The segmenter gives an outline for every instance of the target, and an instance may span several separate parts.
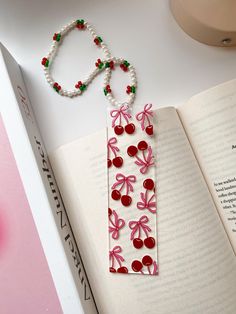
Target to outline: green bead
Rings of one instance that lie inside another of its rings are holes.
[[[106,89],[105,88],[104,91],[105,97],[108,93]]]
[[[49,61],[48,59],[45,63],[45,67],[48,67],[49,65]]]
[[[104,63],[100,63],[98,67],[100,68],[98,69],[102,69],[104,65]]]
[[[136,92],[136,90],[135,86],[131,86],[131,92],[134,93]]]
[[[110,67],[110,63],[108,62],[105,63],[105,68],[109,68]]]
[[[55,40],[59,42],[61,38],[61,34],[58,34],[56,38],[57,39]]]
[[[129,67],[130,63],[126,60],[125,59],[124,64],[126,67]]]
[[[80,20],[81,24],[84,24],[84,20],[82,19]]]
[[[86,89],[86,86],[87,85],[83,84],[80,86],[80,90],[83,91]]]
[[[97,37],[100,43],[103,41],[101,37]]]

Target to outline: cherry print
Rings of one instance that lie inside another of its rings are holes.
[[[153,259],[148,255],[147,255],[142,258],[142,262],[144,266],[151,266],[153,263]]]
[[[114,240],[117,240],[119,237],[120,233],[120,229],[122,229],[125,225],[125,220],[123,218],[119,217],[116,211],[115,210],[111,210],[109,213],[109,232]]]
[[[154,188],[154,181],[153,180],[149,178],[150,179],[146,179],[143,183],[143,187],[148,190],[153,190]]]
[[[110,208],[108,208],[108,215],[111,216],[112,214],[112,209]]]
[[[118,168],[119,168],[123,165],[123,161],[122,157],[117,156],[117,158],[116,156],[113,160],[113,165]]]
[[[112,161],[109,159],[107,159],[107,166],[109,169],[112,165]]]
[[[123,105],[118,109],[111,110],[110,115],[112,118],[112,127],[113,127],[116,134],[119,135],[123,134],[124,130],[124,128],[122,125],[124,120],[126,122],[126,126],[125,129],[127,133],[127,134],[131,134],[134,132],[135,128],[134,124],[129,121],[131,118],[131,116],[129,112],[129,108],[127,105]],[[118,122],[118,123],[115,122],[119,121]]]
[[[114,131],[116,135],[120,135],[123,134],[124,130],[123,126],[119,125],[117,125],[116,127],[115,125]]]
[[[137,203],[137,208],[141,210],[145,210],[146,209],[151,213],[155,214],[156,212],[156,205],[155,194],[154,189],[155,189],[153,180],[151,179],[146,179],[145,181],[144,179],[143,185],[146,190],[145,193],[143,192],[140,193],[140,198],[142,199],[138,202]],[[153,189],[153,193],[152,193],[151,197],[148,196],[149,192]]]
[[[145,130],[147,134],[151,136],[152,134],[153,136],[153,125],[150,125],[146,127]]]
[[[155,239],[152,237],[148,237],[144,240],[144,244],[148,249],[152,249],[155,245]]]
[[[143,244],[143,242],[145,246],[150,249],[154,247],[155,245],[155,240],[153,237],[149,237],[149,232],[151,232],[152,231],[150,227],[146,224],[149,222],[149,218],[145,215],[142,215],[138,221],[130,221],[129,223],[129,227],[132,231],[130,236],[130,240],[134,242],[133,243],[134,247],[138,249],[142,248]],[[145,234],[146,238],[144,241],[141,238],[141,232]],[[136,234],[138,234],[138,237],[135,237]]]
[[[123,195],[121,198],[121,203],[125,206],[127,207],[128,205],[129,207],[132,201],[132,198],[128,195]]]
[[[143,265],[139,260],[135,260],[133,261],[131,266],[134,272],[138,272],[142,270],[143,266]]]
[[[153,155],[151,146],[148,146],[147,142],[145,141],[140,141],[138,144],[138,149],[137,147],[133,145],[129,146],[127,150],[127,154],[131,157],[135,157],[136,161],[134,163],[140,167],[140,169],[139,171],[143,174],[144,174],[148,171],[149,167],[154,165],[154,161],[153,160],[154,156]],[[138,151],[139,149],[142,153],[142,157],[141,159],[138,155]],[[145,150],[147,150],[146,154],[145,151]]]
[[[128,134],[133,134],[135,131],[135,125],[132,123],[130,123],[126,125],[125,128],[125,132]]]
[[[116,245],[113,249],[109,251],[109,260],[111,261],[111,265],[110,270],[112,272],[116,272],[114,265],[117,264],[119,265],[117,272],[122,273],[128,273],[128,269],[126,267],[122,266],[122,262],[126,261],[125,260],[121,254],[122,250],[121,246],[117,245]]]
[[[151,136],[152,134],[153,136],[153,125],[151,123],[150,118],[154,117],[153,116],[153,111],[151,110],[152,106],[152,104],[146,104],[144,107],[143,111],[140,112],[136,114],[136,119],[141,123],[141,127],[144,132],[144,129],[146,133]],[[145,128],[146,121],[148,124]]]
[[[132,145],[128,147],[127,152],[130,157],[134,157],[138,152],[138,150],[136,146]]]
[[[143,240],[139,238],[134,238],[133,241],[133,246],[137,249],[141,249],[143,246]]]
[[[112,199],[117,200],[119,200],[121,197],[121,193],[117,190],[113,190],[111,194]]]
[[[128,273],[128,271],[127,267],[123,266],[121,268],[120,266],[117,270],[118,273]]]
[[[111,189],[113,190],[111,195],[114,200],[119,200],[121,197],[121,202],[124,206],[128,206],[131,204],[132,200],[132,199],[129,195],[130,192],[133,192],[133,187],[132,183],[134,183],[136,182],[136,178],[134,175],[124,176],[123,174],[119,173],[117,173],[116,176],[116,182],[112,185]],[[125,187],[126,189],[126,194],[125,194],[121,196],[121,192]],[[115,188],[119,186],[119,190],[118,190]]]
[[[146,150],[148,147],[148,145],[146,141],[140,141],[138,144],[138,149],[142,151]]]
[[[107,150],[108,164],[108,168],[112,166],[112,163],[115,167],[120,168],[123,164],[123,158],[119,156],[117,156],[117,152],[119,152],[119,148],[116,146],[117,140],[115,137],[113,137],[109,139],[107,145]],[[110,156],[111,152],[114,156],[114,157],[112,161],[110,160]]]

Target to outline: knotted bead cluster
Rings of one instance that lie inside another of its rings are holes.
[[[126,102],[127,105],[131,105],[135,98],[135,94],[137,86],[137,82],[135,70],[133,66],[129,62],[123,58],[112,57],[110,52],[103,40],[101,36],[97,35],[95,31],[91,25],[87,22],[82,19],[72,21],[68,24],[64,26],[61,30],[53,34],[52,38],[53,42],[50,50],[48,54],[42,59],[41,63],[44,69],[44,73],[47,81],[59,95],[70,97],[74,97],[82,94],[97,75],[103,71],[105,71],[105,75],[103,85],[103,91],[108,100],[111,104],[115,106],[119,106],[120,104],[114,97],[110,86],[111,72],[115,69],[115,65],[119,65],[121,69],[125,72],[129,72],[131,79],[131,84],[127,86],[126,92],[128,95],[128,99]],[[75,28],[80,31],[87,30],[89,31],[93,39],[94,44],[103,51],[105,58],[103,59],[98,59],[95,63],[95,69],[91,71],[87,78],[82,81],[80,80],[75,84],[74,89],[70,90],[65,89],[57,82],[53,79],[50,73],[50,68],[56,55],[56,52],[63,41],[63,37]]]

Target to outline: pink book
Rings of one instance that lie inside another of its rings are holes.
[[[61,307],[52,278],[36,228],[23,186],[1,116],[0,117],[0,296],[0,310],[1,314],[20,313],[32,313],[36,314],[49,313],[62,313]]]

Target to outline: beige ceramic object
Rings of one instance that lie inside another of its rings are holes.
[[[236,46],[236,0],[171,0],[170,4],[172,12],[176,20],[183,30],[193,38],[205,44],[217,46]]]

